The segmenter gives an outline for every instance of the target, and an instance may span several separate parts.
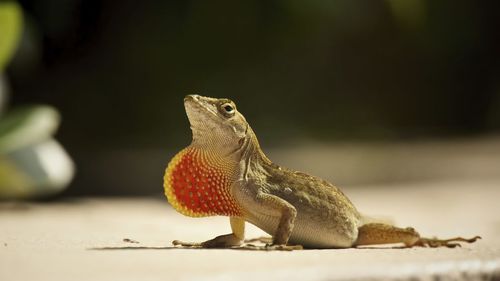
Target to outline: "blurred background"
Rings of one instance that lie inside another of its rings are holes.
[[[276,163],[317,174],[347,188],[370,183],[379,184],[447,178],[500,177],[500,45],[499,1],[422,1],[418,0],[336,1],[164,1],[24,0],[20,1],[1,1],[1,6],[15,6],[15,12],[0,14],[0,47],[9,34],[15,44],[2,70],[0,105],[5,116],[19,108],[40,104],[47,105],[55,125],[49,128],[72,160],[63,160],[63,166],[73,167],[60,182],[66,189],[58,196],[161,195],[163,172],[171,156],[190,143],[191,135],[182,99],[187,93],[232,98],[256,132],[264,149]]]

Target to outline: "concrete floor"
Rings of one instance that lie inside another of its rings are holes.
[[[250,280],[273,280],[286,278],[290,280],[479,280],[500,280],[500,179],[484,180],[437,181],[417,183],[358,187],[344,190],[361,212],[374,215],[389,215],[398,225],[415,227],[421,234],[440,237],[481,235],[483,239],[473,244],[454,249],[440,248],[311,250],[287,252],[268,252],[258,251],[179,249],[170,247],[170,241],[175,239],[192,240],[203,240],[229,232],[228,218],[218,217],[197,219],[185,217],[173,211],[165,200],[141,198],[121,199],[91,199],[45,203],[0,203],[0,280]],[[249,227],[248,237],[264,234],[254,227]],[[123,242],[129,238],[139,243]]]

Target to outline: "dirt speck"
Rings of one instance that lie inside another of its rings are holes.
[[[123,241],[124,242],[128,243],[139,244],[139,242],[135,240],[127,238],[124,238]]]

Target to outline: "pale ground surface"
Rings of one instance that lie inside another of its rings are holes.
[[[267,252],[257,251],[172,249],[169,242],[174,239],[201,240],[229,232],[228,219],[220,217],[200,219],[183,217],[172,210],[164,200],[152,199],[90,199],[64,202],[29,204],[0,203],[0,281],[27,280],[273,280],[286,278],[290,280],[329,280],[333,279],[352,280],[500,280],[500,178],[483,180],[435,181],[407,184],[398,184],[379,186],[362,186],[344,190],[362,212],[377,215],[389,215],[401,226],[413,226],[423,234],[446,237],[458,235],[468,236],[481,235],[484,240],[456,249],[443,248],[310,250],[287,252]],[[247,231],[250,237],[261,235],[260,231],[253,227]],[[139,244],[122,242],[124,238],[136,240]]]
[[[361,212],[373,215],[388,216],[401,226],[413,226],[422,234],[444,237],[481,235],[484,239],[458,249],[443,248],[311,250],[288,252],[260,252],[254,251],[173,249],[169,242],[175,239],[201,241],[230,231],[228,219],[220,217],[197,219],[183,217],[171,209],[165,199],[91,199],[46,203],[0,203],[0,281],[33,280],[266,280],[286,279],[295,280],[500,280],[500,136],[467,140],[397,143],[328,145],[317,143],[305,143],[269,150],[269,156],[278,163],[314,174],[340,184]],[[119,153],[105,159],[118,159],[120,165],[97,158],[95,164],[110,188],[140,188],[160,191],[159,178],[166,160],[163,153],[138,151],[136,157],[128,158]],[[248,226],[247,237],[254,237],[264,234],[254,227]],[[127,170],[118,170],[129,163],[142,163]],[[108,176],[109,167],[117,167],[115,176]],[[125,238],[136,240],[139,244],[123,242]]]

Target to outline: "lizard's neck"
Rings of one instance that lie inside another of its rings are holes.
[[[248,180],[249,175],[258,175],[265,174],[266,168],[273,165],[272,161],[268,158],[262,150],[255,134],[249,126],[249,131],[247,137],[244,141],[242,146],[240,155],[239,176],[241,180]]]
[[[201,145],[195,141],[188,147],[180,151],[170,162],[167,167],[164,178],[164,184],[165,194],[173,207],[182,214],[195,217],[218,215],[233,216],[240,216],[242,211],[236,202],[232,194],[231,187],[235,181],[248,179],[248,175],[260,175],[266,171],[266,167],[273,164],[263,152],[253,132],[249,126],[247,136],[239,142],[235,149],[221,149],[211,145]]]

